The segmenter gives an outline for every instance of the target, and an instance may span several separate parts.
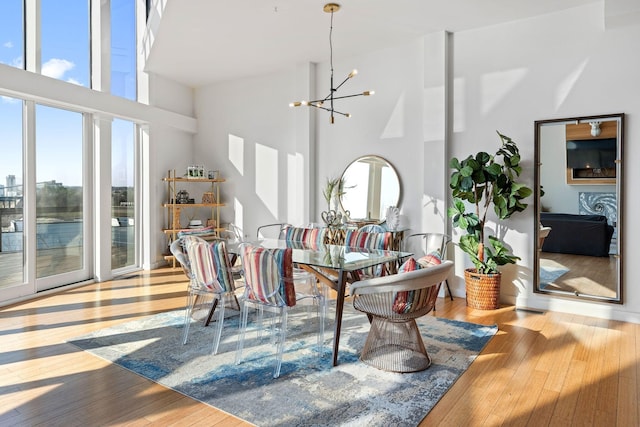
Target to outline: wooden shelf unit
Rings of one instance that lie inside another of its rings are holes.
[[[175,169],[167,171],[167,176],[161,179],[167,183],[167,191],[168,201],[162,204],[163,208],[167,209],[168,214],[166,227],[161,230],[168,237],[167,247],[175,240],[179,231],[186,229],[188,225],[182,226],[180,222],[180,216],[183,209],[199,209],[206,208],[211,209],[210,219],[214,220],[216,225],[213,232],[217,234],[225,229],[220,226],[220,208],[227,205],[221,202],[220,193],[220,184],[225,182],[226,180],[222,178],[211,179],[205,178],[197,178],[177,177]],[[212,193],[215,201],[214,203],[176,203],[178,190],[177,184],[209,184],[210,187],[204,191]],[[175,259],[170,253],[164,254],[164,259],[169,262],[175,267]]]

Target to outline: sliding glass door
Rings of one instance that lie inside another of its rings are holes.
[[[37,105],[35,112],[35,196],[36,274],[38,291],[65,284],[89,279],[88,263],[90,246],[86,244],[90,235],[91,223],[87,214],[87,176],[87,172],[83,114],[76,112],[41,105]]]

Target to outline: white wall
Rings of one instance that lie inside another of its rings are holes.
[[[367,153],[385,156],[399,171],[403,190],[402,211],[413,231],[440,230],[445,228],[449,156],[465,157],[482,149],[493,152],[499,145],[496,129],[518,141],[524,159],[523,181],[533,186],[534,120],[626,112],[625,153],[627,165],[640,156],[634,128],[640,108],[639,90],[640,60],[633,52],[640,37],[640,26],[621,26],[605,31],[602,5],[598,3],[555,14],[456,34],[451,37],[452,70],[448,75],[447,46],[449,38],[443,33],[428,35],[396,47],[333,62],[337,81],[355,67],[360,73],[340,90],[347,94],[373,89],[377,95],[341,101],[340,109],[353,114],[351,120],[338,117],[332,126],[326,112],[287,108],[289,101],[304,99],[308,93],[300,94],[301,81],[309,76],[298,69],[286,70],[281,73],[213,85],[196,91],[196,114],[200,123],[193,156],[218,169],[228,179],[224,196],[237,207],[225,208],[223,219],[243,223],[246,235],[253,236],[257,225],[275,221],[296,222],[295,205],[305,199],[291,194],[291,181],[302,172],[292,172],[290,157],[307,149],[317,171],[306,190],[315,195],[316,210],[310,213],[310,220],[317,221],[324,204],[320,190],[327,177],[338,177],[351,160]],[[522,259],[518,266],[504,269],[502,302],[544,309],[551,309],[640,322],[640,290],[634,287],[631,273],[625,272],[624,305],[585,303],[532,293],[534,212],[532,208],[500,226],[506,241]],[[469,262],[463,254],[455,252],[457,280],[449,281],[455,295],[464,296],[463,269]],[[328,90],[329,64],[317,64],[315,92],[322,98]],[[639,206],[639,198],[627,190],[623,214],[628,218]],[[640,244],[626,238],[624,259],[628,264],[640,250]],[[640,170],[628,167],[625,171],[626,183],[640,182]],[[625,236],[638,235],[637,225],[627,220]],[[447,78],[454,80],[452,96],[447,99]],[[259,170],[258,163],[268,161],[268,170]],[[316,124],[307,120],[315,112]]]
[[[524,160],[524,181],[533,184],[534,120],[626,112],[625,147],[625,164],[632,165],[640,156],[636,142],[640,98],[634,95],[640,92],[640,84],[637,78],[640,72],[640,57],[632,54],[640,37],[640,25],[622,26],[604,31],[602,4],[594,4],[546,16],[454,34],[454,70],[456,82],[455,136],[451,148],[453,155],[463,156],[480,148],[494,149],[498,140],[493,135],[496,128],[519,142]],[[639,242],[629,237],[639,235],[638,225],[633,221],[625,221],[624,266],[624,305],[617,305],[579,302],[532,293],[534,211],[530,210],[509,221],[506,241],[522,259],[517,269],[507,269],[510,277],[503,277],[502,300],[524,306],[586,314],[640,322],[640,293],[629,267],[640,251]],[[640,200],[631,189],[631,183],[640,182],[640,170],[628,166],[625,170],[624,218],[630,219],[639,206]]]

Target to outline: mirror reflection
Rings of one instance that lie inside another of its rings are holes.
[[[606,115],[537,121],[535,129],[536,137],[536,213],[540,224],[536,229],[536,260],[535,291],[544,293],[621,303],[621,247],[622,227],[620,215],[622,176],[623,114]]]
[[[349,213],[352,220],[363,220],[369,222],[380,222],[384,221],[387,208],[391,206],[399,207],[400,197],[400,180],[395,168],[386,160],[382,157],[370,155],[358,158],[349,164],[342,175],[343,181],[343,192],[340,198],[342,210]]]

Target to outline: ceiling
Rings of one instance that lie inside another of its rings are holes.
[[[323,12],[324,0],[248,0],[232,1],[210,0],[164,0],[160,23],[153,35],[154,42],[145,69],[191,87],[197,87],[225,80],[268,73],[288,68],[297,63],[329,61],[329,34],[331,14]],[[339,11],[333,15],[333,44],[334,60],[370,52],[403,43],[429,33],[443,31],[457,32],[554,12],[600,1],[594,0],[343,0]]]

